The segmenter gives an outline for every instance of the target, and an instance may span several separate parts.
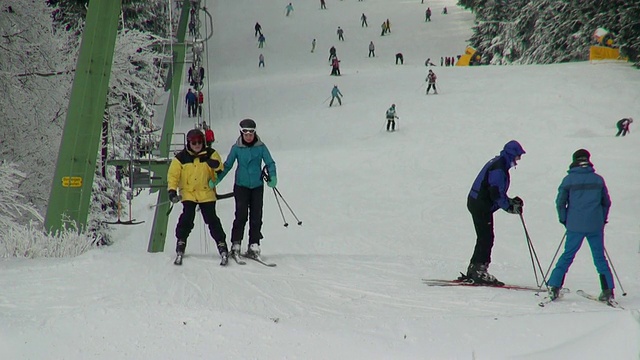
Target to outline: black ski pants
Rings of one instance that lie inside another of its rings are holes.
[[[191,201],[182,201],[183,211],[179,218],[175,233],[177,241],[176,251],[184,253],[186,248],[187,239],[194,226],[195,215],[196,211],[196,206],[199,206],[204,221],[207,225],[210,233],[217,245],[219,253],[228,252],[226,241],[226,236],[220,220],[216,213],[216,201],[202,203],[198,203]]]
[[[332,106],[334,101],[334,100],[338,99],[337,100],[340,106],[341,104],[342,106],[341,99],[339,96],[332,96],[332,98],[330,102],[330,105],[328,106]]]
[[[395,132],[395,118],[387,118],[387,122],[386,129],[387,131],[394,130]]]
[[[249,220],[249,245],[254,244],[260,245],[260,241],[262,237],[261,231],[262,221],[264,185],[253,189],[237,185],[234,185],[235,215],[231,236],[231,240],[232,244],[237,243],[241,243],[244,233],[247,220]]]
[[[493,213],[489,207],[484,203],[471,197],[468,197],[467,206],[468,210],[471,214],[475,230],[477,236],[475,248],[470,263],[478,263],[489,264],[491,261],[491,253],[494,242],[494,236]]]

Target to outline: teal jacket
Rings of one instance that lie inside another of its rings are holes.
[[[277,176],[275,163],[267,147],[256,134],[254,143],[250,145],[245,144],[242,140],[242,136],[239,137],[236,143],[232,147],[224,163],[224,170],[218,173],[218,183],[222,180],[230,170],[237,159],[238,165],[235,172],[235,183],[236,185],[253,189],[263,186],[263,180],[261,176],[263,161],[266,166],[271,177]]]

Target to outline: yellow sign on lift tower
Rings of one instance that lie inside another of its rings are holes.
[[[82,177],[75,176],[71,177],[67,176],[62,178],[62,186],[66,188],[69,187],[75,188],[82,187]]]

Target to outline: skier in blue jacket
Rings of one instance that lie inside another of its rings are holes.
[[[263,202],[264,188],[263,184],[262,167],[263,161],[266,166],[268,176],[267,185],[272,188],[277,185],[276,165],[267,147],[261,140],[256,132],[256,122],[251,119],[245,119],[240,122],[240,136],[237,141],[232,147],[224,163],[224,169],[217,174],[217,181],[210,181],[210,187],[214,187],[222,180],[237,161],[238,165],[235,172],[234,194],[235,202],[235,215],[231,235],[231,255],[239,254],[247,220],[249,220],[249,244],[246,256],[256,258],[260,257],[260,248]]]
[[[467,207],[472,217],[477,238],[475,248],[467,272],[465,280],[479,284],[500,286],[505,285],[488,272],[488,268],[491,261],[491,252],[494,242],[494,236],[493,213],[500,208],[512,214],[521,214],[524,204],[520,197],[508,198],[507,193],[510,183],[509,169],[515,166],[525,151],[517,141],[511,139],[504,147],[500,154],[486,163],[475,179],[467,199]]]
[[[333,89],[332,87],[331,95],[332,97],[329,106],[331,107],[335,99],[336,100],[337,98],[339,105],[342,105],[341,98],[343,96],[339,89],[337,85],[334,85]]]
[[[559,290],[563,285],[565,276],[577,252],[586,236],[592,253],[594,263],[599,274],[602,291],[599,300],[608,301],[614,298],[614,283],[611,270],[605,256],[604,243],[604,227],[608,220],[608,215],[611,203],[607,188],[604,179],[596,173],[590,160],[590,153],[584,149],[579,149],[572,156],[573,161],[570,166],[568,172],[558,189],[556,204],[559,220],[566,228],[566,241],[565,248],[549,278],[549,297],[553,300],[558,297]]]

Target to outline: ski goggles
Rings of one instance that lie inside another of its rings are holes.
[[[249,128],[242,128],[241,130],[242,134],[253,134],[255,133],[255,129]]]

